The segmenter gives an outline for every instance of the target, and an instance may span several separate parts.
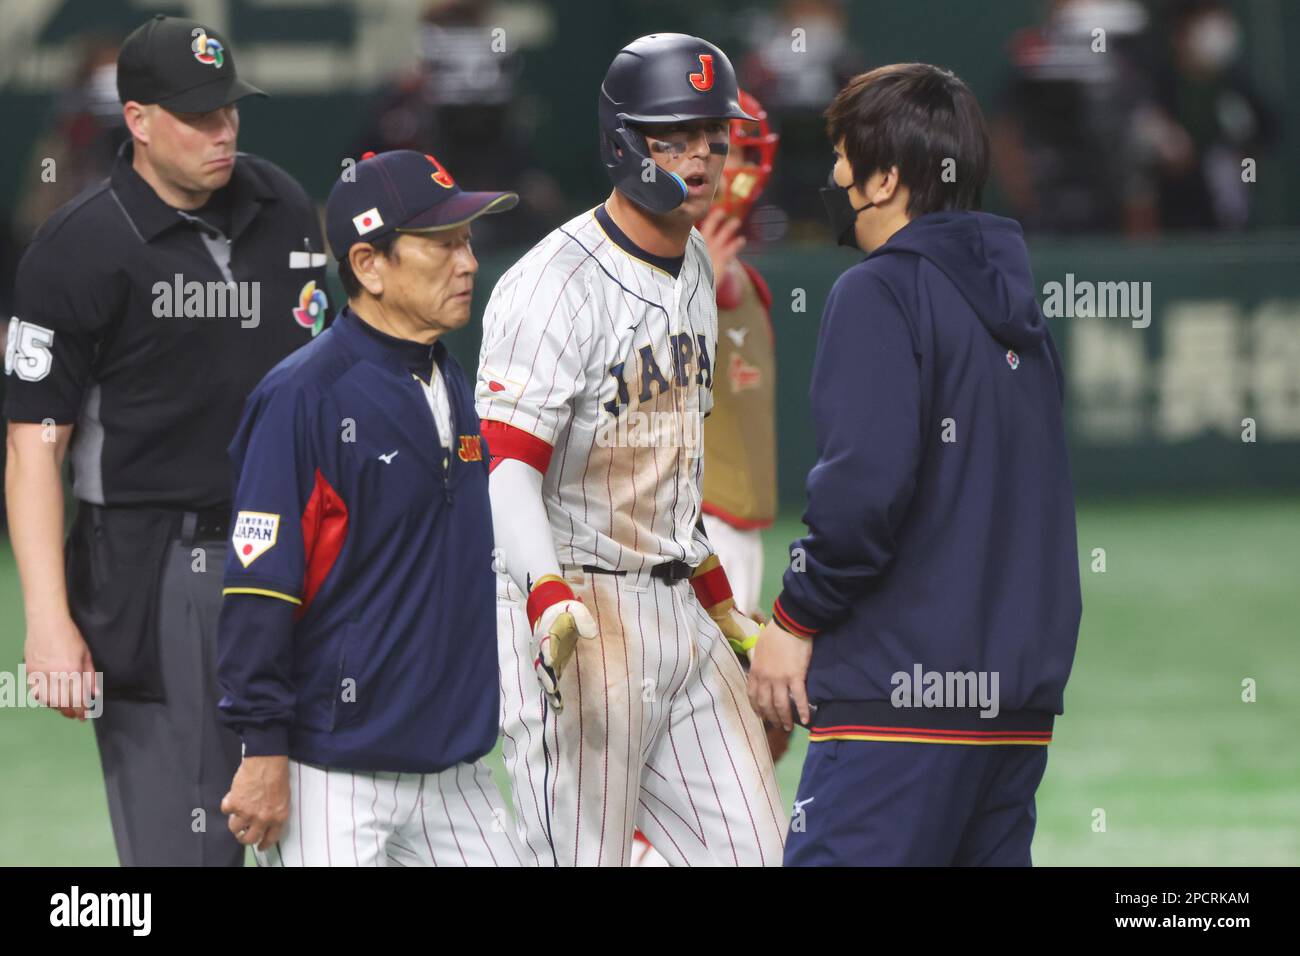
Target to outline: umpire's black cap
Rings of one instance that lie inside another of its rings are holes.
[[[120,101],[159,105],[173,112],[199,113],[210,112],[246,96],[268,94],[237,77],[232,50],[222,34],[195,21],[158,14],[132,32],[123,43],[118,56],[117,81]]]

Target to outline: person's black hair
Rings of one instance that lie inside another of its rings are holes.
[[[883,66],[850,79],[825,112],[827,131],[833,145],[844,139],[844,151],[853,173],[854,184],[860,187],[873,174],[897,166],[900,180],[910,191],[907,213],[913,217],[944,209],[979,209],[989,169],[989,136],[981,109],[971,90],[954,73],[929,64],[914,63]]]
[[[358,298],[363,288],[353,271],[348,256],[338,261],[339,278],[346,297],[350,300]],[[397,253],[394,247],[400,235],[398,232],[392,232],[370,242],[376,253],[397,262]]]

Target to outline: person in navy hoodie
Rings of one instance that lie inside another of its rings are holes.
[[[472,219],[515,206],[514,192],[463,192],[434,156],[403,150],[367,155],[335,183],[326,206],[326,231],[349,303],[323,334],[272,369],[250,396],[230,451],[236,474],[231,537],[218,639],[219,713],[243,742],[243,760],[220,807],[238,841],[254,847],[259,866],[519,865],[518,851],[504,806],[481,759],[496,745],[499,709],[493,545],[487,462],[470,384],[441,338],[468,323],[477,263],[470,245]]]
[[[988,171],[988,136],[977,100],[954,74],[927,64],[883,66],[851,80],[827,109],[828,134],[836,152],[831,185],[822,192],[837,240],[869,254],[837,279],[825,306],[810,388],[819,459],[807,478],[806,535],[794,542],[780,595],[754,649],[748,695],[759,714],[789,728],[792,706],[811,734],[785,851],[785,865],[1028,865],[1035,820],[1034,799],[1075,652],[1081,609],[1074,506],[1062,412],[1062,366],[1038,305],[1022,231],[1015,221],[976,212]]]

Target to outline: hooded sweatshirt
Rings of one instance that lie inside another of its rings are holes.
[[[983,213],[952,211],[919,216],[837,280],[825,306],[810,390],[818,459],[807,480],[806,535],[795,542],[773,614],[783,627],[814,641],[806,688],[816,708],[811,738],[1022,744],[1050,742],[1052,717],[1063,711],[1063,692],[1073,661],[1081,612],[1074,506],[1062,414],[1063,379],[1060,361],[1035,297],[1027,251],[1017,222]]]

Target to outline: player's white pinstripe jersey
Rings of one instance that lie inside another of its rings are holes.
[[[542,488],[559,560],[564,565],[591,565],[610,570],[638,571],[672,559],[698,565],[711,551],[696,528],[701,502],[703,416],[711,409],[717,317],[711,264],[703,238],[693,229],[682,261],[666,260],[640,252],[598,206],[556,229],[525,255],[498,281],[486,309],[476,392],[478,415],[528,431],[555,448]]]

